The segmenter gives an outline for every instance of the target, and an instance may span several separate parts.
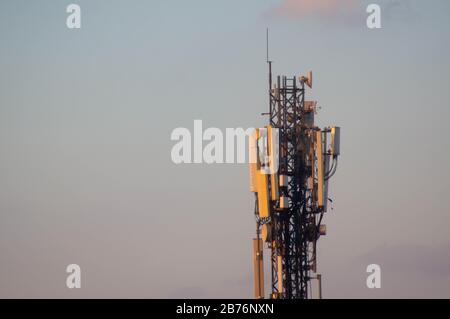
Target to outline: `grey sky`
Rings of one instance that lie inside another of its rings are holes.
[[[258,115],[267,110],[265,50],[265,27],[271,27],[271,54],[275,74],[298,75],[312,68],[316,79],[309,96],[322,106],[318,117],[320,126],[335,124],[342,127],[341,158],[331,188],[335,208],[326,218],[328,236],[320,240],[319,270],[324,274],[324,297],[450,297],[449,231],[450,209],[447,199],[450,195],[449,142],[450,25],[448,1],[379,1],[383,8],[383,29],[374,31],[365,28],[365,0],[349,11],[337,13],[330,19],[321,14],[285,16],[272,14],[281,1],[100,1],[2,1],[0,10],[0,297],[230,297],[252,297],[251,272],[251,239],[254,233],[253,204],[245,165],[174,165],[170,158],[170,132],[177,127],[193,128],[193,119],[202,119],[205,127],[251,127],[264,125],[264,118]],[[382,265],[382,290],[367,290],[365,269],[370,262]],[[82,8],[82,29],[74,31],[66,29],[66,5],[77,2]],[[67,290],[65,267],[74,262],[82,268],[82,289]]]

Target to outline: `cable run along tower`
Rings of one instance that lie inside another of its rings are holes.
[[[254,298],[265,298],[264,285],[264,269],[263,248],[269,249],[270,263],[271,290],[268,296],[275,299],[307,299],[313,297],[309,287],[313,279],[318,279],[319,297],[321,299],[321,275],[317,273],[317,242],[320,237],[326,235],[326,227],[322,222],[328,208],[328,192],[329,180],[336,172],[340,150],[340,127],[318,128],[314,122],[317,111],[317,102],[306,100],[306,88],[312,88],[312,71],[306,76],[295,77],[277,76],[274,82],[272,78],[272,61],[267,60],[269,71],[269,113],[262,113],[269,116],[269,124],[264,128],[254,130],[249,139],[250,179],[250,191],[255,194],[256,237],[253,242]]]

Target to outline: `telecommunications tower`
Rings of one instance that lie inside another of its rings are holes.
[[[250,180],[250,189],[255,195],[256,237],[253,241],[254,298],[265,298],[264,287],[264,266],[263,253],[264,247],[269,248],[271,269],[271,289],[269,297],[275,299],[307,299],[313,297],[309,287],[312,279],[317,279],[319,286],[319,296],[321,299],[321,275],[317,273],[317,240],[326,234],[326,226],[322,224],[324,215],[328,208],[328,181],[336,172],[340,147],[340,127],[318,128],[313,121],[317,112],[317,102],[306,100],[306,87],[312,88],[312,71],[306,76],[295,77],[277,76],[273,84],[272,73],[272,62],[267,59],[269,67],[269,114],[269,123],[265,128],[255,129],[249,138]]]

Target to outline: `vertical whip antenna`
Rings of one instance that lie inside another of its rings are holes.
[[[272,88],[272,62],[273,61],[269,60],[269,28],[266,28],[266,63],[268,63],[269,69],[269,93],[271,92]],[[269,110],[270,115],[271,114],[271,110]]]

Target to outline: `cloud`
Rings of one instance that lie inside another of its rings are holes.
[[[270,13],[271,16],[293,18],[299,18],[311,16],[317,16],[321,17],[332,18],[343,15],[346,15],[355,11],[358,8],[359,0],[283,0],[280,4],[272,9]]]
[[[277,4],[264,13],[267,18],[298,20],[312,18],[321,20],[320,22],[342,25],[358,26],[365,26],[365,22],[368,15],[365,8],[374,1],[368,0],[282,0]],[[375,2],[381,6],[383,20],[402,22],[409,21],[415,18],[416,14],[414,7],[417,0],[379,0]]]

